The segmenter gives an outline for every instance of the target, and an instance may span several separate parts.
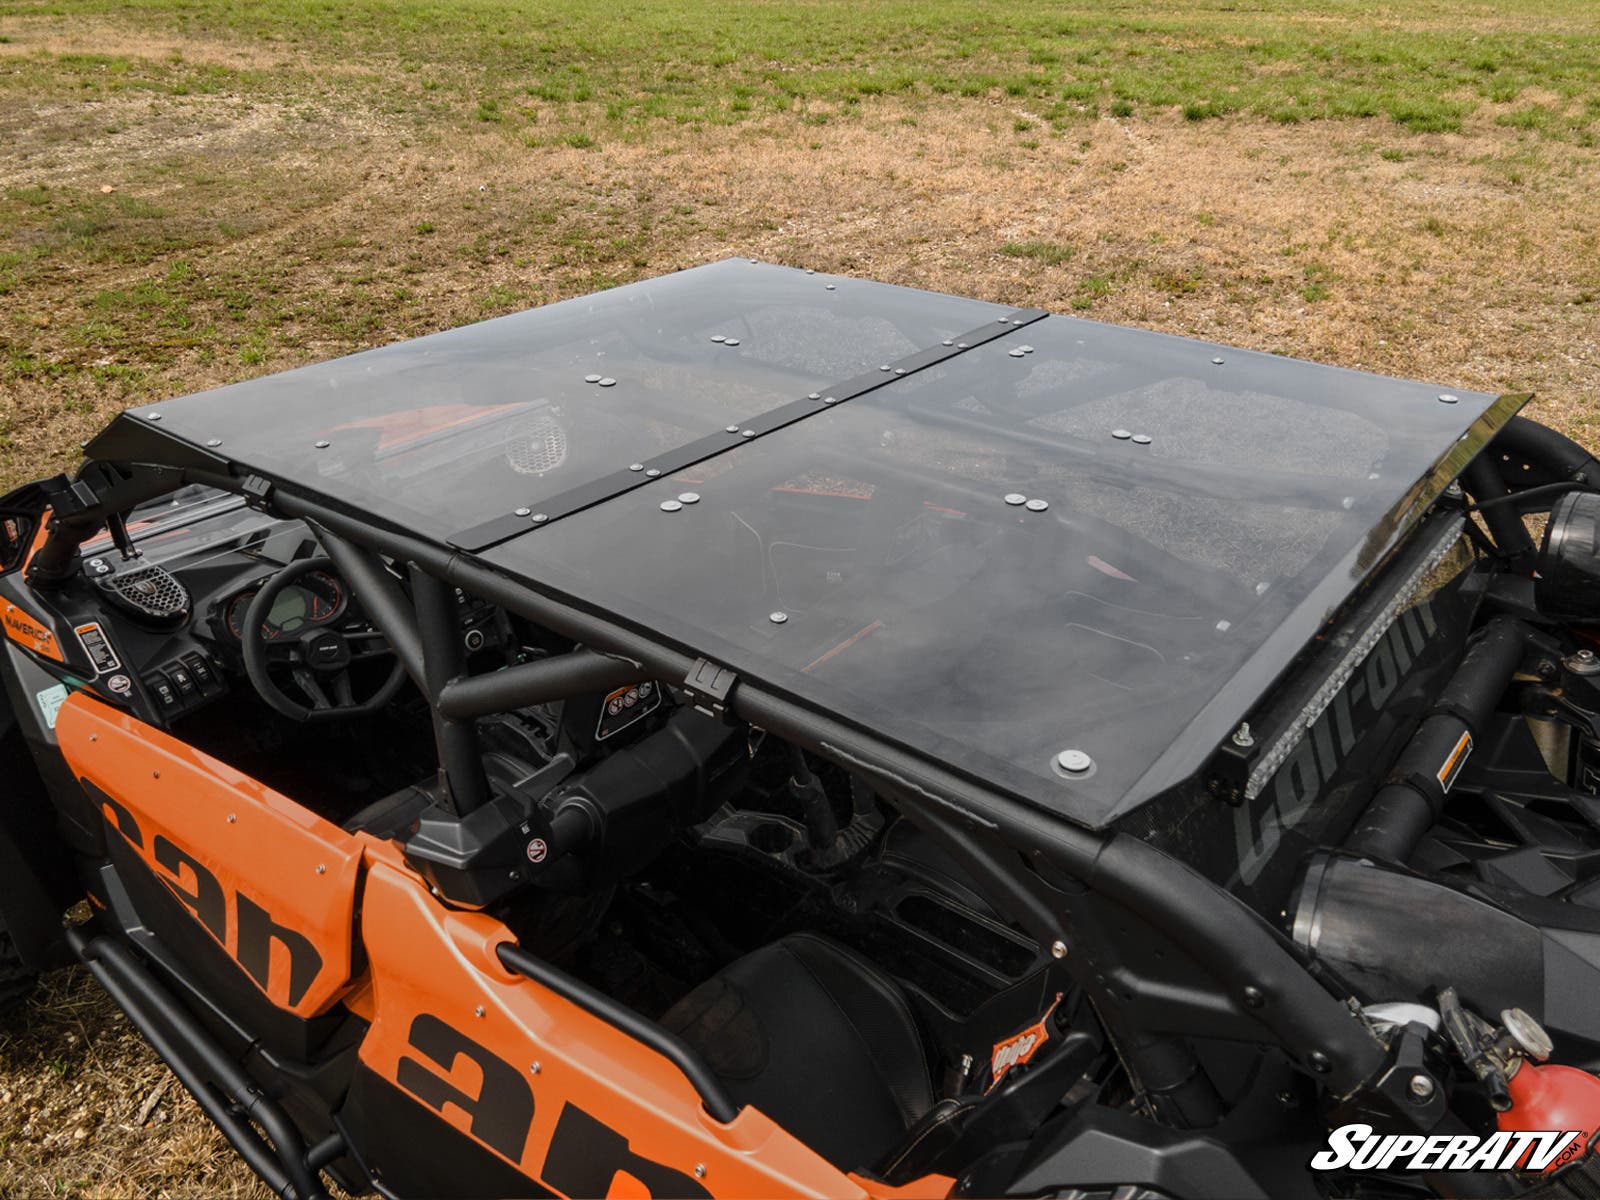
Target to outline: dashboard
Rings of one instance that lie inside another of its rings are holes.
[[[304,523],[263,513],[233,495],[195,486],[134,510],[127,518],[128,546],[126,555],[106,532],[83,543],[79,575],[69,586],[26,596],[27,609],[48,626],[52,657],[69,673],[74,684],[165,728],[220,701],[240,688],[251,689],[242,660],[250,607],[267,581],[286,566],[321,551]],[[267,643],[289,644],[321,628],[357,634],[372,628],[348,582],[335,569],[321,564],[284,586],[256,632]],[[506,613],[490,604],[458,594],[461,643],[468,655],[483,655],[480,666],[504,665],[525,650]]]

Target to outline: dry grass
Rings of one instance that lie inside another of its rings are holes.
[[[0,16],[0,218],[0,484],[71,467],[77,445],[122,406],[298,364],[736,253],[1144,326],[1465,387],[1538,392],[1536,414],[1592,443],[1600,442],[1600,158],[1594,148],[1503,118],[1538,98],[1480,105],[1455,132],[1418,133],[1384,117],[1296,124],[1241,116],[1196,122],[1174,111],[1055,124],[1001,88],[963,99],[897,94],[748,115],[735,124],[657,122],[588,144],[579,124],[539,131],[541,116],[447,112],[430,122],[354,77],[367,75],[276,39],[221,42],[78,21]],[[0,1034],[0,1194],[212,1195],[260,1192],[174,1084],[140,1127],[136,1116],[165,1073],[85,977],[66,972]],[[60,55],[116,55],[147,75],[227,68],[226,84],[212,90],[73,90],[88,66],[61,65]]]
[[[51,973],[24,1009],[0,1020],[0,1196],[79,1196],[93,1199],[131,1196],[236,1196],[264,1200],[269,1195],[204,1119],[193,1099],[170,1075],[118,1009],[83,970]]]

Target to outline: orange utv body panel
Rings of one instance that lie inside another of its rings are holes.
[[[687,1078],[669,1060],[543,986],[503,968],[494,949],[515,937],[488,914],[447,909],[405,863],[396,844],[343,830],[220,761],[80,692],[62,704],[56,728],[65,759],[121,835],[276,1006],[306,1018],[341,1004],[371,1023],[358,1053],[364,1065],[523,1173],[561,1194],[622,1196],[845,1197],[916,1200],[947,1195],[954,1180],[937,1175],[897,1188],[840,1171],[758,1110],[747,1106],[726,1126],[709,1116]],[[585,1159],[577,1176],[571,1155],[551,1165],[563,1124],[586,1129],[585,1146],[600,1127],[617,1151],[615,1163]],[[358,931],[365,970],[352,978]]]
[[[355,904],[362,865],[361,841],[248,776],[162,732],[79,692],[62,703],[56,729],[61,751],[73,771],[146,864],[274,1004],[304,1019],[327,1011],[351,985]]]
[[[553,1161],[563,1122],[601,1122],[626,1141],[626,1154],[615,1172],[605,1165],[605,1195],[660,1195],[648,1174],[675,1175],[679,1186],[725,1197],[868,1197],[867,1191],[758,1111],[747,1107],[727,1126],[714,1121],[683,1074],[662,1056],[530,979],[505,971],[494,948],[514,938],[502,924],[485,914],[447,910],[436,901],[391,845],[369,842],[370,867],[363,898],[361,926],[371,971],[373,1023],[359,1053],[365,1065],[439,1111],[451,1125],[486,1145],[525,1173],[564,1194],[574,1181],[565,1164]],[[483,1118],[502,1114],[508,1104],[529,1117],[506,1128]],[[434,1047],[466,1046],[458,1053],[439,1053]],[[599,1178],[590,1172],[581,1181],[591,1187]],[[505,1099],[487,1094],[491,1088],[503,1088]],[[457,1094],[465,1103],[439,1100]]]
[[[0,620],[9,639],[30,651],[59,662],[64,662],[64,657],[55,634],[46,623],[15,604],[7,601],[0,603]]]

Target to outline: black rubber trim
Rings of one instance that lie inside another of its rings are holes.
[[[883,365],[880,369],[860,374],[754,417],[736,427],[715,432],[638,464],[638,471],[625,467],[545,500],[531,516],[502,515],[448,537],[449,546],[475,554],[662,478],[822,412],[1017,331],[1050,315],[1043,309],[1018,309],[982,326]]]
[[[276,1194],[287,1200],[329,1200],[314,1171],[308,1164],[304,1143],[286,1113],[263,1093],[238,1064],[227,1055],[192,1015],[153,977],[131,950],[107,937],[87,938],[75,928],[65,934],[72,948],[253,1171]],[[256,1131],[251,1122],[258,1122],[270,1137],[270,1143]]]
[[[738,1115],[740,1108],[731,1098],[720,1080],[702,1058],[680,1038],[618,1002],[558,969],[513,943],[505,942],[496,947],[497,955],[503,966],[535,981],[662,1055],[680,1069],[698,1093],[707,1112],[720,1123],[727,1124]]]

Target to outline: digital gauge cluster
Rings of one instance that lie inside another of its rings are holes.
[[[312,627],[330,624],[343,616],[349,601],[344,584],[329,572],[317,570],[308,573],[285,588],[274,602],[261,627],[261,636],[270,641],[285,636],[294,636]],[[227,630],[236,641],[244,641],[246,615],[259,590],[252,588],[235,596],[228,602],[225,615]]]

